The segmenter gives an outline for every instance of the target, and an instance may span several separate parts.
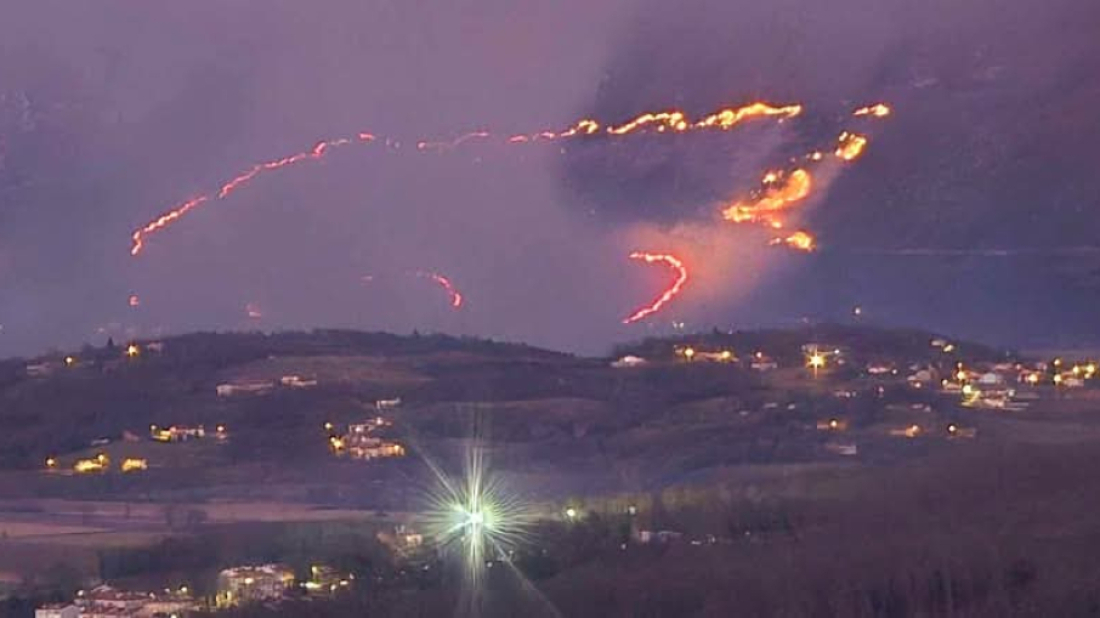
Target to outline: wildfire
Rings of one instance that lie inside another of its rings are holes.
[[[144,250],[146,237],[167,227],[192,210],[209,201],[224,199],[262,174],[307,161],[321,159],[333,148],[358,143],[369,143],[378,139],[373,133],[361,132],[352,137],[340,138],[318,142],[308,150],[278,159],[257,164],[222,185],[215,194],[198,196],[173,208],[134,232],[132,238],[131,254],[136,256]],[[710,129],[727,130],[748,119],[766,117],[775,117],[781,120],[798,116],[802,111],[802,106],[797,104],[777,106],[762,102],[755,102],[741,107],[721,109],[692,123],[682,111],[646,112],[623,124],[608,126],[603,131],[609,135],[620,136],[640,131],[653,126],[659,132],[670,130],[677,132]],[[545,130],[531,135],[518,134],[504,139],[505,144],[514,144],[594,135],[601,130],[601,124],[595,120],[586,118],[578,121],[566,129],[557,132]],[[441,152],[452,150],[470,140],[493,138],[493,134],[483,129],[462,135],[450,141],[417,141],[417,150]]]
[[[885,103],[878,103],[860,108],[853,112],[853,116],[859,117],[862,116],[870,116],[880,118],[888,116],[892,113],[892,109]]]
[[[433,150],[440,152],[456,148],[465,142],[474,139],[479,139],[488,138],[492,135],[486,131],[475,131],[463,135],[453,140],[447,141],[419,141],[417,144],[417,150]]]
[[[204,195],[189,200],[171,210],[137,230],[132,235],[132,242],[131,255],[136,256],[141,252],[144,247],[144,237],[166,227],[193,209],[208,201],[210,198]]]
[[[658,262],[666,264],[676,272],[676,278],[670,286],[666,289],[653,301],[649,304],[640,308],[623,320],[623,324],[629,324],[640,320],[658,311],[680,293],[689,278],[689,273],[687,268],[681,260],[671,254],[657,254],[642,252],[635,252],[630,254],[629,259],[642,260],[650,264]]]
[[[136,256],[144,249],[146,237],[167,227],[190,211],[213,199],[225,199],[238,189],[244,186],[263,173],[294,165],[305,161],[322,159],[333,148],[350,144],[355,141],[364,142],[372,142],[375,138],[371,133],[359,133],[355,139],[343,138],[318,142],[311,149],[289,156],[255,165],[247,171],[230,180],[222,185],[214,198],[209,195],[203,195],[193,198],[174,208],[132,233],[131,255]]]
[[[780,215],[810,194],[812,187],[812,178],[807,170],[797,169],[786,176],[779,172],[769,172],[764,178],[765,189],[757,198],[749,200],[737,202],[725,208],[722,213],[725,220],[735,223],[763,223],[777,229],[784,227]]]
[[[804,231],[796,231],[796,232],[784,238],[776,238],[769,242],[770,245],[785,245],[793,249],[806,252],[813,252],[816,248],[816,239],[810,234]]]
[[[417,275],[429,278],[439,285],[445,290],[449,297],[451,306],[456,310],[460,309],[464,302],[464,296],[458,291],[449,278],[440,274],[433,272],[422,272]]]
[[[852,161],[859,157],[863,152],[869,140],[865,136],[858,134],[845,131],[838,137],[838,145],[835,151],[836,156],[846,161]]]

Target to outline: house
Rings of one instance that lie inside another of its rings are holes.
[[[387,441],[374,437],[367,437],[357,440],[348,441],[342,451],[353,459],[371,460],[380,458],[401,457],[406,454],[405,447],[395,442]]]
[[[908,384],[914,388],[921,388],[931,383],[935,380],[935,374],[929,369],[919,369],[907,377]]]
[[[636,356],[628,355],[622,357],[619,359],[612,362],[610,366],[614,368],[631,368],[643,366],[647,363],[646,359]]]
[[[280,600],[294,584],[295,577],[292,569],[286,565],[276,564],[267,564],[256,566],[243,566],[226,569],[219,574],[216,601],[218,607],[223,608],[250,603]]]
[[[292,388],[310,388],[318,385],[318,380],[314,379],[307,379],[297,375],[285,375],[280,378],[280,383],[284,386]]]
[[[28,377],[37,378],[47,377],[53,374],[58,367],[55,363],[45,362],[40,363],[28,364],[25,369]]]
[[[151,440],[162,442],[182,442],[194,439],[206,438],[206,431],[204,426],[191,427],[174,425],[167,428],[161,428],[156,425],[150,425],[150,432]]]
[[[400,397],[397,398],[378,400],[375,403],[376,409],[380,410],[391,409],[397,408],[401,406],[402,401]]]
[[[848,422],[842,419],[832,418],[831,419],[819,420],[816,424],[816,429],[823,431],[845,431],[848,427]]]
[[[946,431],[948,438],[960,438],[971,439],[976,437],[977,433],[977,429],[972,427],[963,427],[955,423],[951,423],[946,426]]]
[[[665,530],[656,531],[646,530],[638,530],[635,535],[635,539],[638,543],[645,544],[659,543],[664,544],[676,541],[683,537],[683,533],[677,531]]]
[[[216,392],[219,397],[228,397],[241,394],[252,394],[257,395],[264,394],[271,391],[274,387],[273,383],[269,381],[245,380],[221,384],[216,386]]]
[[[120,470],[125,473],[144,471],[148,469],[148,461],[143,458],[127,458],[121,463]]]
[[[167,591],[163,594],[119,590],[107,585],[102,585],[88,592],[80,591],[74,604],[78,611],[79,618],[151,618],[159,616],[181,616],[200,610],[200,605],[189,593],[186,587],[174,592]]]
[[[825,443],[825,449],[830,452],[842,456],[856,456],[858,453],[858,446],[854,443]]]
[[[48,604],[40,607],[35,610],[35,618],[81,618],[81,612],[79,607],[71,603],[57,603],[55,604]]]
[[[412,528],[404,524],[399,524],[393,527],[392,531],[379,531],[376,535],[378,541],[389,548],[393,551],[400,554],[404,554],[412,552],[422,547],[424,543],[424,539],[423,535],[417,532]]]
[[[873,363],[867,365],[865,369],[866,373],[873,376],[882,376],[896,373],[895,369],[892,365],[883,363]]]
[[[750,368],[756,371],[763,372],[776,370],[778,367],[777,363],[770,357],[759,351],[757,351],[751,356]]]
[[[996,386],[1004,384],[1005,380],[1004,376],[999,373],[991,372],[986,372],[979,377],[977,381],[981,386]]]
[[[915,438],[922,434],[922,429],[920,425],[916,424],[912,424],[902,428],[894,428],[889,430],[889,436],[896,437]]]
[[[355,578],[353,574],[341,575],[335,568],[325,565],[311,565],[310,570],[310,579],[301,584],[302,588],[310,595],[331,595],[341,590],[349,587]]]

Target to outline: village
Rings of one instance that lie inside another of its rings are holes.
[[[58,556],[82,555],[79,592],[49,596],[36,605],[39,617],[180,616],[252,605],[274,608],[366,594],[367,582],[397,590],[428,584],[445,562],[445,542],[432,527],[424,493],[441,473],[460,474],[471,431],[480,422],[490,428],[494,462],[523,489],[533,537],[521,548],[487,556],[486,565],[503,562],[537,570],[547,561],[571,565],[570,543],[596,543],[633,562],[662,551],[712,553],[781,542],[805,523],[768,499],[810,485],[826,487],[903,462],[924,462],[980,450],[987,444],[1088,440],[1100,383],[1094,354],[1031,356],[1004,352],[936,335],[824,328],[778,333],[711,333],[640,342],[606,358],[578,358],[530,351],[445,352],[293,354],[277,336],[252,336],[253,351],[178,379],[160,377],[208,351],[215,358],[225,357],[216,340],[138,342],[22,361],[11,380],[27,393],[83,390],[88,384],[112,384],[111,399],[73,398],[70,410],[126,410],[114,416],[99,411],[87,425],[61,425],[73,436],[48,451],[31,453],[25,466],[8,474],[34,484],[47,500],[11,492],[0,500],[0,547],[28,560],[0,564],[0,572],[24,568],[33,590],[51,589],[49,548],[56,543]],[[187,537],[228,548],[203,560],[206,578],[180,577],[167,546]],[[297,535],[292,556],[268,550],[267,535]],[[347,562],[344,549],[378,553],[370,569]],[[715,509],[749,509],[729,520],[713,519]],[[609,469],[594,452],[616,452],[617,464]],[[632,479],[628,491],[618,490],[620,474]],[[256,537],[238,548],[228,540]],[[750,496],[746,507],[728,494]],[[413,337],[400,345],[427,346]],[[148,563],[142,551],[162,557]]]

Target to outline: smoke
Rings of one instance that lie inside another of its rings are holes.
[[[548,3],[532,6],[495,0],[466,0],[439,6],[396,2],[216,2],[200,7],[118,0],[87,3],[45,0],[11,4],[0,29],[0,356],[104,339],[104,332],[147,334],[205,328],[281,328],[323,326],[446,331],[521,339],[560,348],[600,352],[613,340],[666,328],[673,319],[700,327],[754,324],[779,316],[834,312],[862,296],[903,299],[888,270],[859,275],[860,260],[840,259],[828,247],[880,248],[1089,244],[1100,232],[1088,206],[1099,191],[1087,163],[1100,129],[1094,123],[1097,9],[1084,0],[1018,0],[1009,11],[991,0],[964,3],[845,0],[839,4],[792,0],[764,3],[693,0],[671,7],[647,0]],[[878,100],[894,103],[898,114],[870,131],[867,153],[800,210],[798,224],[819,232],[824,251],[811,257],[768,246],[767,230],[724,226],[717,209],[757,186],[762,173],[814,148],[827,150],[850,124],[852,108]],[[485,127],[504,134],[568,126],[581,116],[620,122],[643,110],[679,108],[694,116],[751,100],[804,103],[808,113],[781,126],[766,120],[716,135],[652,136],[514,149],[471,147],[443,155],[413,152],[417,138],[450,138]],[[250,165],[362,130],[401,140],[397,152],[353,149],[268,177],[226,200],[197,210],[133,261],[128,254],[131,231],[185,198],[210,191]],[[626,329],[619,321],[666,285],[667,273],[628,261],[633,250],[679,253],[692,268],[692,284],[649,325]],[[467,299],[455,312],[435,285],[404,273],[431,270],[448,276]],[[941,306],[959,307],[960,283],[939,284],[939,269],[922,290]],[[991,301],[951,326],[982,324]],[[893,305],[899,320],[927,318]],[[1047,325],[1056,307],[1034,309]],[[247,305],[262,308],[262,319],[248,318]],[[132,309],[126,299],[136,292],[143,303]]]

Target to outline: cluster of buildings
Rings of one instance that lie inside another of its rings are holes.
[[[295,587],[296,579],[294,571],[286,565],[276,564],[266,564],[253,566],[242,566],[226,569],[220,572],[218,579],[218,590],[215,600],[215,606],[219,608],[231,607],[244,604],[271,602],[280,600]]]
[[[111,459],[106,453],[98,453],[95,457],[76,459],[71,468],[71,473],[82,474],[90,474],[105,473],[111,471]],[[149,466],[148,462],[145,458],[129,457],[118,461],[118,471],[124,473],[138,472],[147,470]],[[46,470],[50,472],[61,472],[60,464],[57,458],[50,456],[45,461]]]
[[[380,414],[385,411],[391,411],[401,406],[401,398],[376,400],[375,407],[378,415],[358,423],[349,424],[345,433],[341,434],[335,433],[335,426],[331,423],[325,422],[325,428],[329,433],[329,448],[336,456],[362,460],[370,460],[383,458],[402,457],[406,455],[406,449],[402,444],[385,438],[380,435],[381,431],[392,426],[392,422]]]
[[[242,395],[262,395],[270,393],[278,386],[291,389],[303,389],[316,387],[320,383],[314,378],[308,378],[294,374],[281,376],[278,381],[272,380],[246,379],[239,379],[217,385],[215,390],[218,397],[230,397]]]
[[[312,565],[308,579],[299,582],[292,568],[282,564],[262,564],[229,568],[219,572],[217,593],[210,599],[197,599],[185,585],[175,590],[166,589],[161,592],[142,592],[121,590],[105,585],[86,591],[79,591],[74,601],[44,605],[36,609],[35,618],[182,618],[197,612],[215,609],[223,609],[250,604],[277,604],[296,591],[311,596],[330,596],[353,585],[356,577],[352,574],[342,574],[328,565]]]
[[[212,432],[208,432],[205,425],[191,426],[174,425],[167,427],[161,427],[155,424],[150,426],[150,438],[154,441],[165,443],[172,443],[211,438],[221,442],[228,439],[227,428],[223,425],[217,425]]]
[[[378,431],[393,424],[382,416],[378,416],[359,423],[350,424],[343,435],[329,435],[329,446],[333,453],[338,456],[361,460],[368,460],[395,457],[403,457],[406,453],[404,446],[399,443],[385,439],[377,435]],[[331,431],[332,425],[327,423],[325,427]]]
[[[182,617],[202,609],[202,604],[194,598],[186,587],[175,590],[166,590],[160,593],[125,591],[103,585],[88,591],[80,591],[73,602],[46,605],[38,608],[35,613],[35,618],[165,618]]]
[[[240,566],[222,570],[218,578],[218,591],[214,600],[214,606],[221,609],[248,604],[277,604],[297,589],[308,596],[330,596],[353,585],[355,578],[354,574],[342,573],[330,566],[315,564],[310,567],[309,579],[299,582],[292,568],[283,564],[272,564]]]
[[[93,358],[79,358],[74,355],[70,355],[35,361],[25,365],[26,375],[31,378],[47,378],[62,370],[94,366],[99,366],[106,371],[117,367],[121,361],[138,358],[145,351],[162,353],[165,345],[161,342],[150,342],[142,346],[136,343],[131,343],[121,349],[121,358],[109,355],[98,354]]]

